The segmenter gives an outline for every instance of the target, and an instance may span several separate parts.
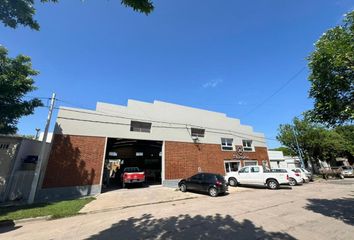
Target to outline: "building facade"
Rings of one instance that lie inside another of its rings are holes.
[[[87,110],[75,108],[60,107],[53,136],[52,148],[45,173],[44,180],[38,195],[38,200],[47,200],[72,196],[90,195],[100,193],[103,187],[110,184],[114,178],[119,180],[119,175],[125,167],[138,167],[144,169],[148,182],[161,184],[168,186],[175,187],[180,179],[190,176],[198,172],[212,172],[224,175],[230,171],[237,171],[241,166],[254,164],[270,166],[264,134],[254,132],[252,127],[240,124],[240,120],[228,117],[222,113],[214,112],[157,101],[149,103],[132,100],[128,100],[127,106],[114,105],[98,102],[95,110]]]

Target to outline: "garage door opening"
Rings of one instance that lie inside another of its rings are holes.
[[[114,138],[108,138],[105,159],[102,183],[102,192],[122,188],[122,174],[125,168],[137,167],[141,170],[145,172],[145,181],[144,186],[161,184],[161,177],[162,167],[161,163],[162,155],[162,141],[139,140]],[[139,187],[135,183],[128,187]]]

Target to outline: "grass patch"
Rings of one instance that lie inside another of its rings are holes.
[[[61,218],[75,215],[88,203],[96,198],[90,197],[91,198],[86,198],[64,201],[57,202],[51,203],[44,203],[28,205],[8,207],[4,208],[0,208],[0,221],[5,220],[17,220],[21,219],[38,217],[51,215],[53,219],[54,218]]]

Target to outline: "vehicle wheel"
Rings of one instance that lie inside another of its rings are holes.
[[[187,188],[186,184],[181,184],[180,187],[180,191],[185,192],[187,191]]]
[[[296,180],[293,178],[289,178],[289,185],[292,186],[296,186],[297,184]]]
[[[213,187],[209,188],[209,191],[208,192],[211,197],[216,197],[218,194],[217,189]]]
[[[267,187],[270,189],[275,190],[273,189],[278,189],[279,187],[279,185],[277,181],[272,179],[270,180],[268,180],[267,183]]]
[[[340,179],[344,179],[344,177],[341,173],[339,176]]]
[[[230,186],[236,187],[237,185],[237,180],[234,178],[230,178],[229,181],[228,180]]]

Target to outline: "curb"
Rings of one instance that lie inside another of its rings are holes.
[[[16,220],[14,221],[16,225],[17,224],[30,222],[43,221],[49,220],[53,217],[50,215],[46,216],[32,218],[28,218]]]
[[[6,220],[0,221],[0,228],[3,227],[7,227],[14,226],[18,224],[24,223],[31,222],[43,221],[50,220],[52,216],[48,215],[50,216],[45,216],[32,218],[28,218],[16,220]]]

